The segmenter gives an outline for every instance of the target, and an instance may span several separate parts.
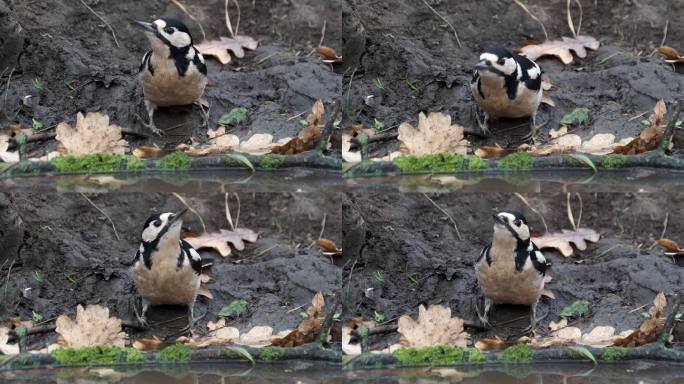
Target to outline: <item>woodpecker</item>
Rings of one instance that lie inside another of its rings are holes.
[[[151,44],[152,49],[144,54],[140,68],[145,104],[149,117],[148,127],[156,134],[162,133],[154,124],[153,116],[157,106],[172,106],[197,104],[202,112],[205,124],[208,124],[208,116],[199,102],[207,83],[207,68],[203,56],[193,45],[193,40],[185,24],[177,20],[162,18],[153,22],[135,21],[143,29]]]
[[[486,51],[480,55],[480,61],[475,67],[475,71],[470,86],[474,99],[484,112],[484,119],[478,118],[478,123],[486,136],[491,135],[488,126],[488,119],[493,118],[516,118],[531,117],[531,131],[522,139],[526,141],[534,137],[536,131],[535,116],[541,101],[542,95],[541,79],[542,71],[536,63],[526,57],[515,55],[503,48],[493,48]]]
[[[549,266],[543,254],[530,239],[530,231],[525,217],[520,213],[513,211],[504,211],[494,215],[494,233],[492,243],[482,250],[475,264],[475,268],[478,284],[485,298],[484,303],[484,313],[477,312],[481,322],[486,326],[490,326],[488,319],[488,313],[492,305],[501,304],[528,305],[531,307],[530,314],[530,325],[525,332],[534,330],[536,323],[536,307],[544,287],[544,279],[546,271]]]
[[[145,223],[141,235],[141,241],[132,269],[133,281],[142,299],[142,310],[139,314],[136,308],[136,315],[142,326],[147,327],[146,313],[150,305],[187,305],[189,309],[188,326],[183,330],[188,330],[192,328],[196,319],[193,316],[193,308],[200,285],[200,277],[202,266],[202,261],[198,252],[188,243],[180,238],[182,223],[181,217],[188,209],[175,213],[168,212],[150,216]]]

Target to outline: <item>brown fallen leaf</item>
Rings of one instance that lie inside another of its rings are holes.
[[[451,116],[438,112],[430,112],[427,117],[422,111],[419,115],[419,120],[417,129],[407,122],[400,124],[398,131],[399,133],[398,138],[405,146],[409,155],[422,155],[438,153],[466,154],[469,143],[464,137],[464,128],[459,125],[451,125]]]
[[[542,77],[542,87],[543,91],[542,96],[541,103],[544,103],[552,107],[556,106],[554,100],[549,96],[548,92],[554,90],[555,86],[551,82],[550,78],[547,73],[543,73],[541,79]]]
[[[671,256],[684,256],[684,249],[680,248],[677,243],[672,240],[668,239],[661,239],[657,242],[664,250],[666,255]]]
[[[151,338],[145,338],[137,340],[132,343],[132,347],[138,350],[143,351],[152,351],[160,349],[170,344],[171,343],[166,343],[161,340],[155,336]]]
[[[273,339],[272,344],[274,346],[285,347],[294,347],[309,343],[315,340],[320,332],[322,327],[322,322],[321,318],[325,316],[325,312],[323,310],[324,303],[324,298],[321,292],[317,292],[312,299],[312,304],[306,311],[308,318],[300,322],[297,328],[283,337]]]
[[[337,247],[333,241],[326,239],[320,239],[316,242],[321,249],[323,254],[323,255],[330,256],[341,256],[342,254],[342,249]]]
[[[321,126],[325,125],[324,115],[325,109],[322,101],[319,99],[313,105],[311,114],[308,115],[307,119],[308,125],[299,132],[297,136],[281,146],[274,146],[272,149],[272,153],[285,155],[291,155],[301,153],[313,149],[321,138],[322,132]]]
[[[15,355],[19,354],[19,344],[9,344],[9,333],[10,329],[6,327],[0,327],[0,353],[6,355]]]
[[[255,50],[258,46],[258,42],[251,37],[247,36],[236,36],[233,38],[229,38],[221,36],[218,40],[205,41],[195,46],[202,55],[216,57],[223,65],[227,64],[231,61],[231,57],[228,51],[232,51],[237,58],[243,58],[245,55],[245,49],[250,50]]]
[[[547,41],[538,45],[527,45],[521,48],[520,52],[530,59],[535,60],[543,56],[557,56],[565,65],[570,64],[573,60],[573,54],[569,51],[574,51],[578,57],[582,58],[586,57],[587,53],[586,48],[593,50],[597,50],[600,45],[599,41],[590,36],[581,35],[574,38],[564,37],[558,40]]]
[[[229,244],[231,244],[238,250],[243,250],[245,246],[244,241],[253,243],[257,240],[258,234],[250,229],[244,228],[237,228],[234,230],[230,230],[220,229],[218,232],[208,233],[195,237],[186,238],[185,240],[189,243],[196,249],[210,248],[216,250],[221,256],[226,257],[231,254],[231,249]]]
[[[214,298],[213,294],[204,286],[202,284],[198,290],[197,294],[201,296],[207,297],[208,299],[213,300]]]
[[[658,47],[658,52],[662,55],[666,63],[677,64],[684,64],[684,57],[679,54],[675,49],[668,46],[664,46],[659,48]]]
[[[495,159],[503,157],[516,151],[512,149],[503,148],[499,146],[485,146],[475,149],[474,154],[479,157],[485,159]]]
[[[507,342],[501,339],[497,338],[486,338],[478,340],[474,343],[474,347],[482,351],[490,351],[503,349],[515,343],[511,342]]]
[[[465,347],[467,344],[469,335],[464,331],[463,320],[457,317],[451,317],[451,309],[440,305],[430,305],[427,310],[423,305],[420,305],[417,321],[408,315],[402,315],[398,321],[398,331],[401,335],[400,343],[407,347],[424,347],[442,344]]]
[[[665,308],[667,304],[666,298],[663,292],[659,292],[654,299],[653,306],[649,309],[648,314],[651,316],[643,322],[638,330],[633,331],[632,333],[625,337],[614,340],[614,345],[625,347],[638,347],[655,341],[663,330],[666,317],[666,312]]]
[[[141,146],[133,149],[132,154],[136,157],[140,159],[153,158],[157,158],[163,155],[168,153],[172,153],[172,150],[167,150],[160,148],[156,146]]]
[[[542,291],[541,295],[544,296],[548,297],[551,299],[556,299],[555,294],[548,288],[544,288]]]
[[[586,228],[578,228],[576,231],[563,229],[561,232],[547,233],[540,237],[535,237],[531,238],[534,244],[540,249],[551,248],[559,250],[563,256],[568,257],[573,254],[573,248],[571,244],[575,244],[578,250],[585,250],[587,246],[587,241],[595,243],[599,241],[600,235],[592,229]]]
[[[10,152],[8,151],[10,142],[9,144],[10,136],[8,135],[0,134],[0,161],[8,163],[12,163],[20,161],[19,151]]]
[[[122,138],[122,128],[117,125],[109,125],[109,117],[98,112],[88,112],[85,117],[80,111],[77,115],[76,127],[74,128],[64,122],[59,124],[56,129],[56,139],[62,144],[65,154],[71,156],[77,156],[96,153],[103,153],[124,154],[128,149],[128,142]]]
[[[285,144],[292,139],[287,137],[274,142],[274,137],[270,134],[265,134],[261,133],[253,135],[246,140],[242,141],[235,134],[227,134],[225,126],[221,126],[214,130],[210,129],[208,131],[209,143],[202,146],[194,146],[199,149],[206,148],[210,150],[228,152],[232,151],[255,155],[262,155],[271,152],[272,148],[276,146]]]
[[[316,53],[320,55],[322,60],[325,63],[334,64],[343,63],[342,57],[337,54],[332,48],[325,46],[320,46],[315,49]]]
[[[60,336],[58,342],[67,347],[74,348],[87,347],[101,345],[108,345],[124,347],[128,337],[126,333],[122,331],[122,321],[114,317],[110,317],[108,308],[97,305],[88,305],[85,309],[80,305],[77,306],[76,317],[75,321],[66,315],[60,315],[56,321],[56,331]]]
[[[653,114],[651,114],[649,118],[650,126],[646,128],[641,132],[640,136],[632,140],[624,146],[615,146],[614,153],[618,154],[633,155],[643,153],[658,148],[662,140],[667,122],[665,118],[666,110],[665,100],[661,99],[655,105]]]

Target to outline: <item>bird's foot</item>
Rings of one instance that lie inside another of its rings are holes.
[[[180,334],[184,334],[190,332],[193,328],[195,323],[200,320],[206,316],[206,312],[200,316],[196,318],[191,314],[188,318],[188,324],[184,327],[179,330]]]
[[[152,119],[151,118],[149,123],[148,123],[140,116],[136,113],[135,115],[143,126],[144,127],[151,131],[151,132],[157,136],[162,136],[163,132],[161,129],[157,128]]]
[[[147,329],[149,326],[148,322],[147,322],[145,313],[141,314],[139,313],[136,305],[134,305],[134,310],[137,320],[139,324],[142,329]]]
[[[476,110],[475,114],[476,120],[481,130],[483,136],[485,137],[489,137],[493,136],[488,126],[488,122],[489,118],[488,114],[486,112],[482,112],[482,117]]]

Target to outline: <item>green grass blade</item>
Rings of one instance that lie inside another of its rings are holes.
[[[595,165],[591,159],[587,156],[583,154],[567,154],[563,155],[576,160],[582,163],[583,163],[589,167],[595,172],[597,172],[597,169]]]
[[[255,365],[255,361],[253,357],[245,348],[236,346],[229,346],[231,347],[227,347],[227,349],[236,353],[242,356],[247,360],[251,362],[251,364]]]
[[[253,165],[245,155],[234,153],[233,154],[229,154],[226,156],[244,165],[249,168],[252,172],[255,172],[255,169]]]
[[[595,365],[598,364],[596,359],[592,353],[585,347],[577,346],[568,346],[567,349],[571,350],[581,355],[586,357],[594,363]]]

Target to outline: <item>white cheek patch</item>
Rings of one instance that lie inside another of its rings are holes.
[[[540,75],[540,71],[538,67],[536,66],[535,66],[527,70],[528,75],[531,79],[535,79]]]
[[[153,23],[157,28],[157,30],[161,30],[162,29],[166,26],[166,22],[164,20],[158,19],[159,20],[155,20]]]
[[[170,35],[163,33],[171,43],[173,45],[178,48],[182,48],[191,45],[191,41],[190,36],[186,33],[177,31],[172,34],[174,35]]]
[[[152,241],[156,238],[162,227],[163,226],[155,227],[152,221],[144,230],[142,234],[142,240],[146,242],[148,242]]]
[[[500,217],[504,217],[508,219],[508,222],[513,222],[515,220],[515,216],[509,213],[505,213],[499,213],[498,216]]]
[[[489,61],[493,63],[496,63],[499,58],[495,55],[490,53],[484,53],[480,55],[480,61],[485,60]]]

